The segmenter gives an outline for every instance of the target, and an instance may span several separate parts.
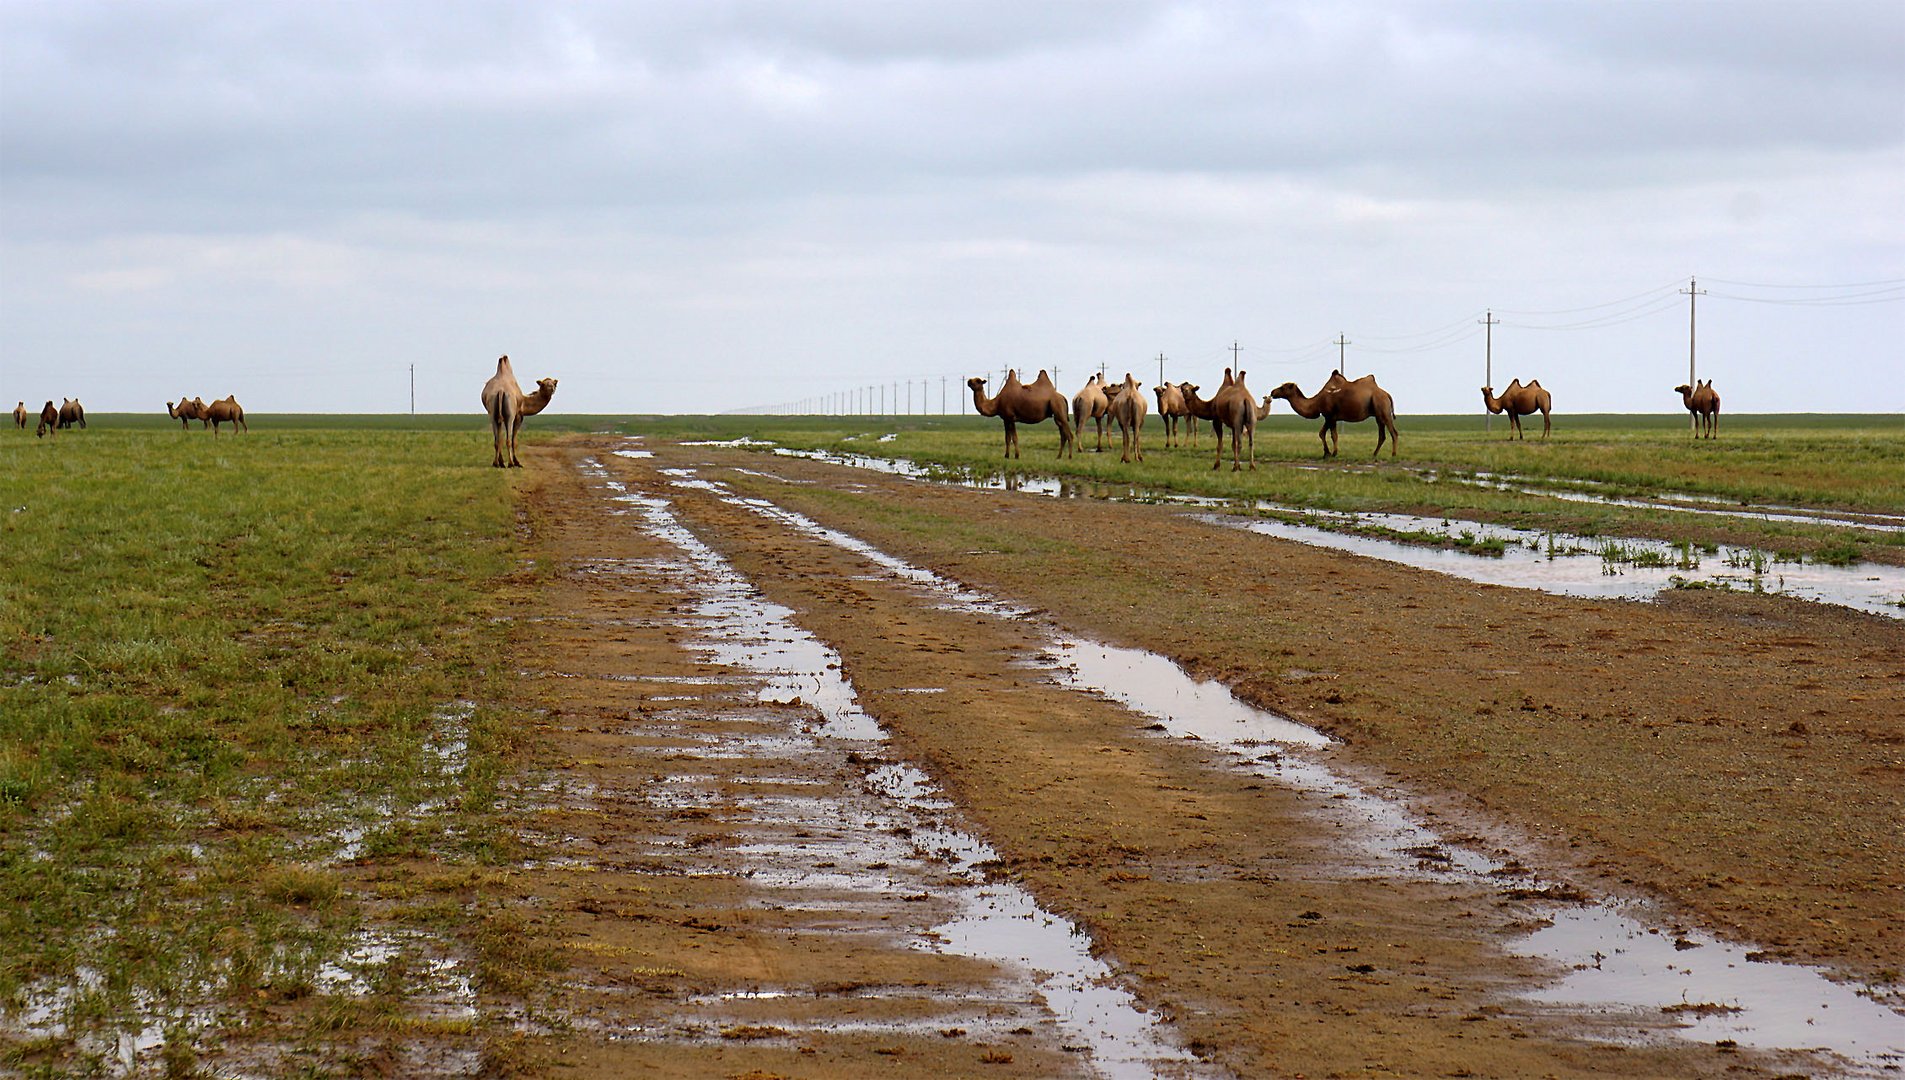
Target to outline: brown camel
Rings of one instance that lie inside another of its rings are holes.
[[[87,427],[83,407],[77,399],[62,399],[63,403],[58,411],[58,417],[57,426],[63,429],[72,427],[76,425],[83,429]]]
[[[1551,428],[1551,395],[1535,379],[1523,387],[1517,379],[1512,381],[1500,397],[1494,396],[1490,387],[1481,388],[1488,411],[1492,414],[1506,412],[1510,420],[1512,438],[1525,438],[1519,417],[1539,411],[1544,417],[1543,440],[1548,439]]]
[[[1212,470],[1221,468],[1224,427],[1229,426],[1234,472],[1242,468],[1244,445],[1248,441],[1249,468],[1254,470],[1254,429],[1258,411],[1256,400],[1244,384],[1245,372],[1239,371],[1234,374],[1227,367],[1219,392],[1207,402],[1197,396],[1197,387],[1193,384],[1180,384],[1190,415],[1209,420],[1217,441],[1217,451]]]
[[[1334,374],[1315,397],[1305,396],[1295,383],[1289,381],[1271,392],[1271,399],[1285,399],[1298,415],[1308,418],[1323,417],[1324,423],[1318,434],[1326,457],[1339,453],[1336,426],[1338,422],[1359,422],[1373,417],[1377,420],[1379,436],[1375,452],[1378,457],[1385,437],[1389,438],[1394,458],[1399,444],[1391,395],[1377,385],[1373,375],[1366,375],[1352,382]]]
[[[1673,388],[1682,396],[1684,404],[1696,420],[1695,438],[1717,438],[1717,418],[1720,411],[1720,398],[1709,379],[1692,386],[1682,384]]]
[[[1107,388],[1111,414],[1120,428],[1122,439],[1121,462],[1128,463],[1134,458],[1142,462],[1141,433],[1148,409],[1141,384],[1128,373],[1124,383]]]
[[[210,426],[205,416],[203,402],[196,399],[187,399],[181,396],[176,406],[171,402],[167,402],[168,415],[172,418],[179,419],[183,429],[189,429],[189,420],[200,419],[202,427]]]
[[[194,403],[200,411],[201,417],[213,429],[215,437],[218,436],[220,423],[231,422],[236,430],[242,429],[248,434],[248,428],[242,407],[236,402],[235,395],[229,395],[226,399],[219,400],[206,404],[195,398]]]
[[[27,425],[29,416],[22,400],[17,405],[13,413],[13,418],[17,428],[25,429]]]
[[[977,376],[968,380],[976,411],[982,416],[1002,418],[1004,425],[1006,458],[1020,457],[1016,425],[1020,423],[1035,424],[1051,418],[1061,432],[1060,457],[1075,453],[1077,438],[1068,416],[1067,401],[1055,387],[1048,373],[1041,369],[1035,382],[1028,387],[1020,382],[1016,370],[1011,370],[997,395],[988,399],[984,393],[985,378]]]
[[[523,394],[507,355],[498,359],[496,373],[483,386],[481,398],[491,423],[494,447],[493,467],[521,467],[517,455],[518,434],[524,419],[545,410],[555,391],[558,381],[553,378],[537,379],[538,391],[533,394]]]
[[[1097,452],[1103,453],[1106,421],[1110,418],[1110,403],[1105,380],[1102,374],[1093,374],[1071,401],[1072,421],[1077,436],[1082,438],[1083,424],[1088,418],[1096,424],[1098,440]]]
[[[1165,383],[1152,388],[1158,402],[1158,413],[1164,425],[1167,448],[1182,444],[1179,425],[1180,420],[1187,421],[1194,437],[1195,431],[1195,418],[1189,413],[1182,388],[1177,385]]]
[[[40,412],[36,432],[36,437],[43,437],[50,431],[57,437],[60,414],[58,410],[49,399]]]

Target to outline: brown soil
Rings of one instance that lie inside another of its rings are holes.
[[[802,702],[759,702],[754,685],[689,649],[678,583],[653,561],[669,551],[636,527],[577,466],[592,453],[630,490],[665,495],[690,529],[839,654],[862,704],[893,735],[884,755],[923,767],[1000,855],[1005,875],[1084,928],[1127,986],[1205,1060],[1186,1074],[1302,1076],[1760,1076],[1806,1064],[1678,1041],[1625,1046],[1584,1038],[1590,1020],[1542,1011],[1505,994],[1541,972],[1499,946],[1534,910],[1485,887],[1355,878],[1305,798],[1235,771],[1193,741],[1161,738],[1122,706],[1052,684],[1014,661],[1047,645],[1039,621],[1002,622],[939,609],[854,556],[699,491],[669,486],[656,468],[682,465],[855,534],[878,547],[1105,641],[1151,649],[1344,741],[1336,761],[1441,818],[1447,832],[1499,844],[1589,890],[1646,893],[1700,925],[1862,978],[1896,977],[1905,873],[1905,630],[1896,622],[1763,597],[1697,593],[1654,604],[1594,603],[1490,587],[1215,527],[1169,509],[957,490],[730,450],[658,446],[653,461],[608,457],[609,439],[575,438],[527,451],[521,503],[536,565],[522,597],[523,697],[547,709],[540,805],[525,826],[540,858],[508,879],[509,897],[560,961],[526,1058],[555,1076],[1086,1076],[1089,1070],[992,965],[912,947],[950,912],[931,860],[896,861],[891,897],[842,896],[840,907],[792,906],[754,871],[766,846],[823,848],[830,838],[773,817],[751,793],[797,789],[867,816],[866,761],[800,751],[764,770],[758,758],[708,756],[724,739],[796,735],[813,711]],[[657,797],[686,772],[722,797],[692,807]],[[762,990],[791,997],[743,1000],[719,995]]]

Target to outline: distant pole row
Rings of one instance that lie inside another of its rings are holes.
[[[931,378],[917,379],[919,395],[915,404],[915,380],[871,384],[780,404],[744,410],[755,413],[783,413],[821,415],[896,416],[909,415],[948,415],[964,410],[955,400],[965,387],[953,387],[950,376],[939,376],[937,409],[933,408]],[[1697,278],[1690,277],[1688,287],[1676,290],[1689,298],[1689,386],[1696,386],[1696,360],[1697,298],[1707,292],[1697,286]],[[1484,386],[1492,388],[1492,329],[1503,322],[1494,316],[1491,307],[1479,323],[1485,327]],[[1330,343],[1339,349],[1335,372],[1346,376],[1346,348],[1353,343],[1344,332]],[[1232,353],[1232,369],[1241,368],[1241,343],[1235,340],[1227,349]],[[1166,382],[1164,353],[1157,355],[1159,384]],[[993,385],[994,392],[1007,379],[1010,369],[996,369],[997,381]],[[1060,382],[1060,368],[1055,364],[1049,369],[1055,384]],[[1100,363],[1097,374],[1108,378],[1107,364]],[[1492,414],[1485,413],[1485,427],[1492,432]]]

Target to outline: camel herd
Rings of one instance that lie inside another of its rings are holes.
[[[83,407],[77,399],[62,399],[62,404],[56,408],[49,399],[37,415],[36,437],[44,437],[50,433],[56,436],[58,431],[76,426],[83,429],[87,426]],[[17,403],[13,416],[16,428],[24,430],[33,417],[22,400]]]
[[[235,431],[242,430],[248,433],[248,425],[245,420],[244,411],[232,394],[224,399],[216,400],[208,404],[198,397],[187,400],[182,396],[176,404],[170,401],[166,403],[168,416],[181,422],[182,428],[188,430],[191,420],[200,420],[203,429],[208,427],[212,429],[216,438],[219,433],[221,424],[229,422],[233,425]]]
[[[1245,372],[1227,369],[1214,397],[1202,399],[1199,385],[1188,382],[1155,386],[1158,413],[1165,423],[1165,446],[1182,445],[1181,424],[1196,445],[1198,420],[1209,422],[1218,442],[1213,469],[1222,467],[1224,430],[1229,428],[1233,471],[1254,467],[1254,433],[1256,422],[1269,416],[1275,400],[1285,400],[1298,416],[1324,421],[1319,432],[1324,457],[1339,454],[1337,423],[1377,421],[1376,457],[1387,440],[1394,458],[1400,444],[1392,396],[1369,374],[1352,381],[1334,371],[1315,395],[1305,395],[1295,382],[1284,383],[1259,402],[1245,386]],[[1140,384],[1128,372],[1122,384],[1109,384],[1102,374],[1093,374],[1068,403],[1044,369],[1030,386],[1021,383],[1016,370],[1010,370],[997,395],[986,396],[984,376],[967,380],[978,414],[1004,420],[1006,458],[1019,458],[1018,424],[1036,424],[1052,418],[1061,433],[1059,457],[1074,454],[1087,420],[1096,426],[1098,452],[1104,452],[1106,422],[1116,423],[1122,434],[1121,462],[1142,461],[1141,432],[1148,410]],[[1498,397],[1491,387],[1482,387],[1483,402],[1491,414],[1506,413],[1510,421],[1509,439],[1525,439],[1520,418],[1539,412],[1543,417],[1543,440],[1551,434],[1552,395],[1534,379],[1524,385],[1516,378]],[[1697,436],[1713,438],[1717,424],[1719,398],[1710,381],[1675,388],[1698,423]]]

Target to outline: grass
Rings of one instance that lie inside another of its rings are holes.
[[[513,744],[507,716],[484,702],[502,669],[502,629],[493,622],[495,581],[515,568],[509,478],[489,468],[486,434],[348,426],[284,430],[258,416],[248,437],[185,434],[97,417],[87,431],[0,440],[0,996],[7,1010],[51,1006],[64,1026],[51,1039],[0,1036],[0,1061],[27,1072],[97,1069],[118,1031],[137,1031],[160,1013],[173,1019],[308,995],[320,968],[385,917],[357,882],[385,858],[477,865],[503,857],[508,841],[496,826],[497,786]]]

